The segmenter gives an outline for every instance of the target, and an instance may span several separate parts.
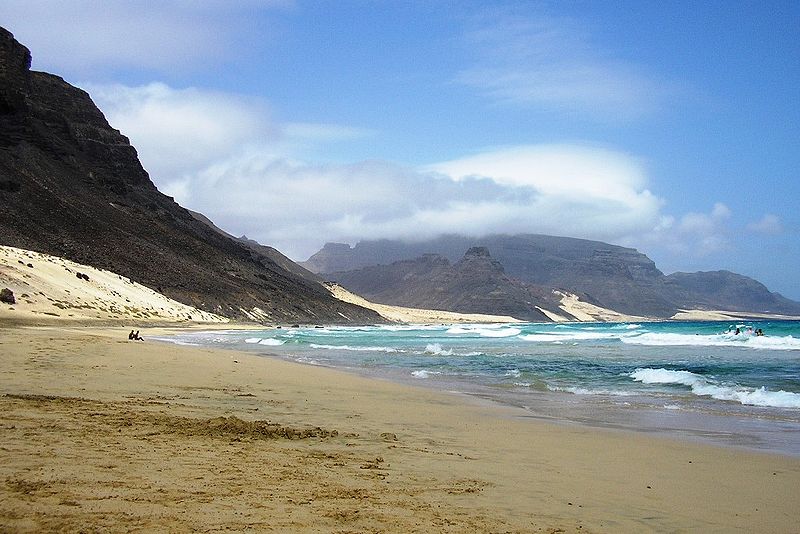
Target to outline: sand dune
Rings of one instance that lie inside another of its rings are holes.
[[[681,321],[720,321],[753,319],[778,320],[800,320],[800,317],[780,314],[771,314],[755,312],[727,311],[723,310],[682,310],[676,314],[670,319]]]
[[[17,299],[15,304],[0,303],[0,320],[47,323],[92,321],[121,322],[133,324],[202,322],[200,323],[226,323],[228,319],[177,302],[157,292],[112,272],[98,269],[53,256],[7,246],[0,246],[0,289],[9,288]]]
[[[374,303],[354,294],[337,284],[329,282],[328,288],[336,298],[374,310],[386,318],[393,321],[412,323],[515,323],[523,321],[510,316],[483,314],[471,314],[437,310],[411,308]],[[554,322],[572,322],[576,321],[597,322],[617,321],[618,322],[647,321],[647,318],[623,314],[618,312],[581,301],[578,296],[565,292],[555,291],[561,297],[560,308],[565,315],[538,307],[537,308]],[[574,319],[567,316],[571,315]]]
[[[629,315],[581,301],[578,296],[567,292],[555,291],[555,293],[561,296],[560,308],[580,321],[593,322],[632,322],[647,321],[648,318],[637,316]]]
[[[327,287],[336,298],[354,304],[377,311],[382,316],[391,321],[410,323],[514,323],[521,322],[515,317],[484,314],[469,314],[438,310],[411,308],[374,303],[352,293],[339,285],[334,283],[328,283]]]

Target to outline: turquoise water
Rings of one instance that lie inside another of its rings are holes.
[[[524,408],[529,416],[553,420],[654,432],[800,455],[800,322],[767,321],[742,323],[724,322],[600,323],[481,325],[393,325],[354,327],[319,327],[185,333],[165,340],[187,344],[221,346],[277,356],[302,363],[332,367],[435,388],[461,392]],[[761,328],[765,336],[750,333]]]

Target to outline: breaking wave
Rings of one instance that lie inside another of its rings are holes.
[[[282,345],[286,343],[286,341],[273,338],[248,338],[243,341],[248,344],[256,344],[268,346],[278,346]]]
[[[417,378],[424,379],[428,378],[433,375],[441,375],[442,373],[441,372],[425,370],[423,369],[424,370],[420,370],[412,371],[411,374],[412,375]]]
[[[556,343],[560,342],[571,341],[602,340],[620,339],[627,334],[595,332],[582,331],[580,332],[564,332],[542,333],[520,335],[519,338],[526,341],[539,342],[552,342]]]
[[[521,329],[514,327],[495,328],[489,327],[466,327],[458,326],[447,329],[446,333],[450,334],[467,335],[478,335],[481,337],[488,337],[497,338],[517,336],[521,333]]]
[[[719,346],[744,347],[756,349],[783,350],[800,350],[800,340],[791,336],[782,336],[778,337],[770,336],[737,335],[729,334],[695,335],[675,333],[644,333],[639,335],[620,338],[624,343],[638,345],[661,346]]]
[[[629,374],[631,378],[644,384],[680,385],[689,387],[692,393],[699,396],[706,396],[721,400],[738,402],[745,405],[785,408],[800,408],[800,394],[786,391],[768,391],[765,387],[753,388],[736,385],[728,385],[722,384],[698,374],[683,370],[640,368]]]
[[[424,353],[433,355],[442,356],[452,356],[453,354],[452,349],[443,349],[440,343],[433,343],[431,344],[427,344]]]

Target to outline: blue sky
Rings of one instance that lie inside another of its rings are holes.
[[[420,239],[446,231],[470,234],[534,232],[596,239],[639,248],[665,272],[728,269],[757,278],[773,290],[800,300],[800,221],[795,204],[800,195],[800,1],[568,2],[209,1],[167,0],[161,2],[5,0],[0,6],[0,23],[32,50],[34,69],[56,73],[89,92],[114,126],[130,137],[157,186],[185,206],[203,212],[225,230],[272,245],[295,259],[305,259],[327,242],[380,238]]]

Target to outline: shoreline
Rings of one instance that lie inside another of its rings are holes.
[[[603,532],[654,530],[787,531],[797,526],[796,488],[800,486],[800,460],[791,457],[698,444],[611,430],[553,424],[513,417],[511,408],[459,396],[236,351],[126,341],[127,329],[51,328],[0,328],[3,448],[0,452],[0,524],[13,531],[74,529],[78,525],[116,530],[133,528],[178,530],[251,527],[263,530],[500,531],[520,532],[561,529]],[[294,439],[268,432],[254,422],[270,420]]]
[[[246,346],[241,343],[245,336],[238,336],[239,344],[231,344],[227,335],[217,339],[211,332],[225,330],[207,329],[208,335],[177,340],[178,345],[186,341],[204,346],[216,346],[223,350],[240,351],[282,361],[333,370],[369,379],[376,379],[431,391],[478,399],[521,412],[516,417],[530,418],[555,424],[577,425],[591,429],[614,429],[637,434],[757,452],[764,452],[800,458],[800,443],[791,437],[800,435],[800,421],[795,410],[733,402],[692,393],[685,397],[667,397],[639,392],[569,392],[563,389],[530,388],[531,384],[502,383],[495,380],[454,376],[446,371],[440,373],[436,363],[417,362],[424,367],[397,362],[393,363],[361,365],[357,359],[317,356],[290,348],[255,343],[251,339]],[[281,330],[247,327],[250,337],[275,337]],[[169,343],[171,335],[180,336],[185,330],[164,330],[157,340]],[[613,389],[617,386],[594,386],[601,389],[605,387]]]

